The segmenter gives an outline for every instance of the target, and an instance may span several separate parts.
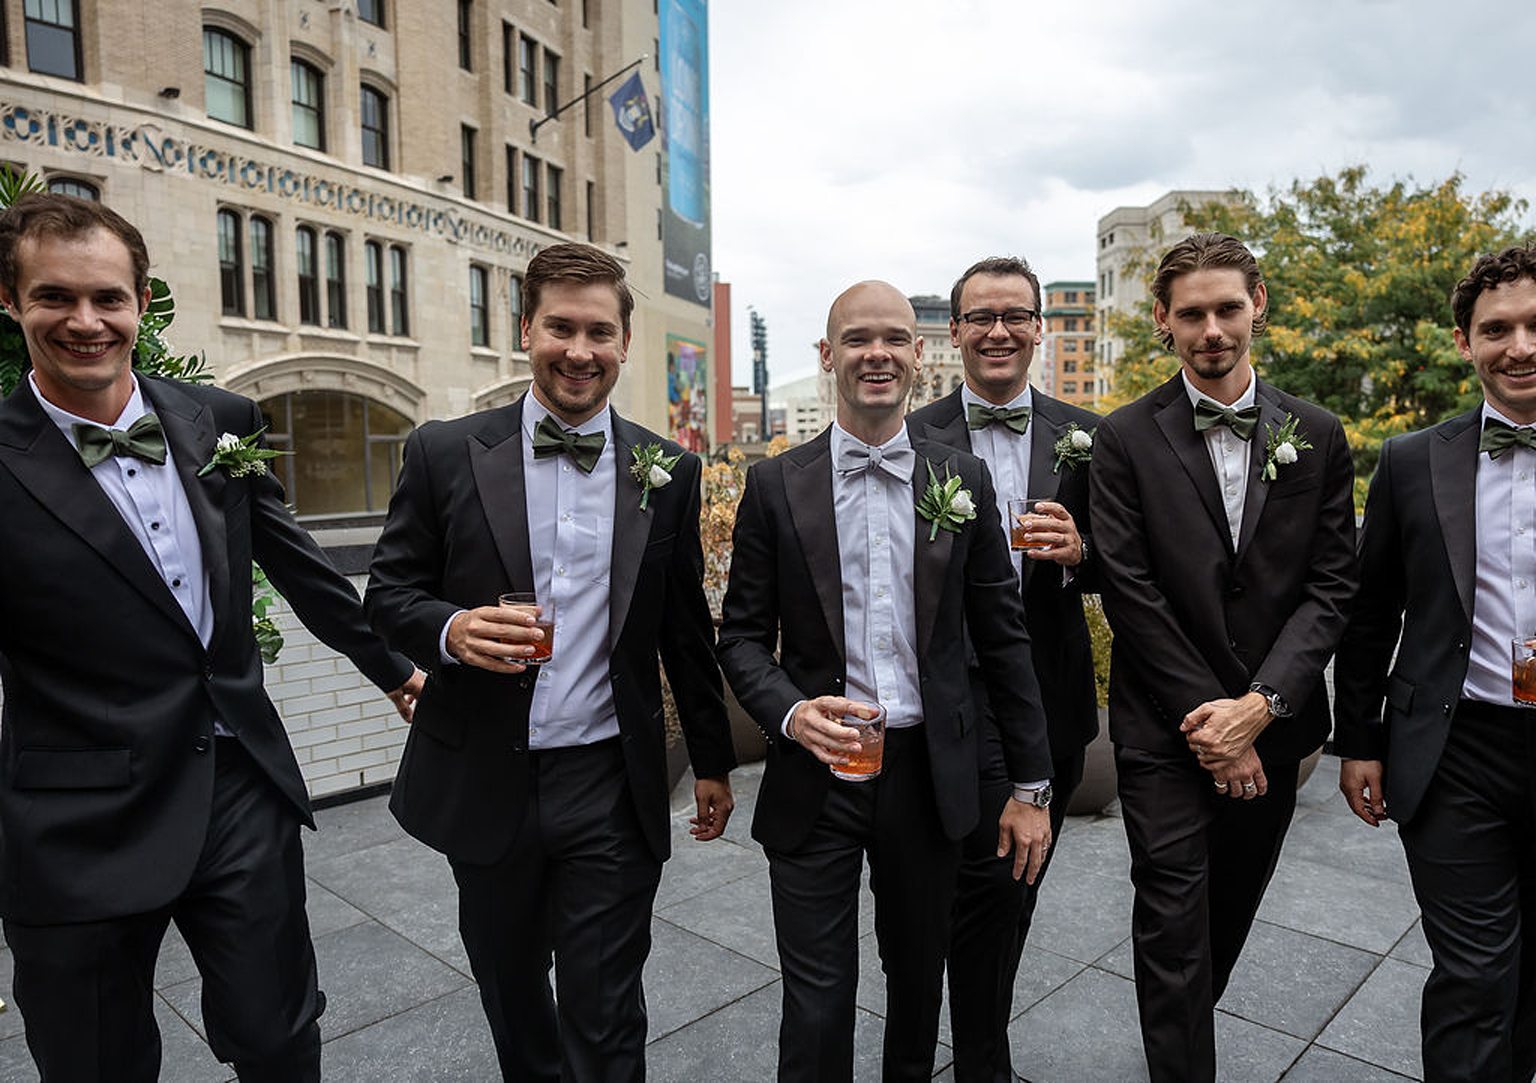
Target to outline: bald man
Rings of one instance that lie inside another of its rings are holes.
[[[999,519],[976,510],[995,507],[991,480],[979,458],[940,444],[910,438],[903,418],[909,390],[922,358],[913,309],[902,294],[886,283],[864,282],[847,289],[832,305],[819,357],[837,386],[837,422],[811,442],[750,468],[736,522],[733,560],[718,648],[721,665],[739,699],[770,738],[770,753],[752,829],[768,856],[783,987],[779,1080],[851,1080],[858,959],[858,889],[866,854],[876,903],[875,930],[888,987],[883,1076],[888,1081],[932,1078],[944,964],[961,841],[978,822],[977,720],[969,690],[965,627],[988,683],[1010,777],[1021,783],[1050,777],[1051,760],[1017,581]],[[998,854],[1012,856],[1014,875],[1033,881],[1051,842],[1048,812],[1023,801],[1008,800],[998,821]],[[849,723],[875,715],[884,708],[883,764],[877,777],[847,781],[861,734]],[[947,493],[929,493],[950,477],[959,485]]]

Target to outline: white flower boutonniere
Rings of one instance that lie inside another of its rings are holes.
[[[263,428],[243,438],[228,432],[223,433],[216,442],[212,455],[207,463],[198,470],[197,476],[202,478],[216,469],[223,469],[232,478],[261,474],[267,470],[267,460],[292,453],[259,446],[259,440],[267,428]]]
[[[1091,460],[1095,430],[1081,428],[1076,422],[1071,422],[1058,440],[1052,445],[1055,458],[1053,473],[1059,473],[1064,465],[1075,468],[1086,464]]]
[[[957,533],[963,523],[976,518],[976,511],[972,495],[969,490],[961,488],[962,478],[950,475],[947,464],[945,481],[940,482],[936,475],[931,461],[927,465],[929,484],[916,506],[918,513],[931,524],[929,542],[935,541],[939,529]]]
[[[1266,483],[1277,480],[1279,466],[1285,466],[1297,462],[1301,451],[1312,450],[1313,446],[1305,434],[1300,431],[1298,419],[1288,413],[1283,424],[1277,429],[1269,427],[1267,431],[1266,454],[1261,477]]]
[[[637,448],[633,450],[634,461],[631,467],[631,475],[642,488],[640,507],[642,511],[648,510],[648,499],[652,490],[662,488],[672,480],[671,471],[681,457],[680,453],[669,456],[664,454],[660,444],[654,442],[643,448]]]

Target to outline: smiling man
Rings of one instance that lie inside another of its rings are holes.
[[[1162,341],[1181,361],[1178,375],[1100,423],[1090,472],[1092,525],[1107,616],[1114,632],[1108,713],[1135,892],[1132,934],[1142,1038],[1152,1081],[1210,1081],[1216,1077],[1213,1007],[1223,992],[1275,867],[1294,810],[1299,761],[1321,745],[1330,728],[1323,671],[1343,631],[1346,609],[1356,584],[1351,456],[1335,416],[1257,379],[1250,360],[1252,339],[1264,329],[1266,292],[1255,257],[1234,237],[1209,232],[1181,240],[1162,258],[1153,283],[1154,317]]]
[[[1433,960],[1419,1018],[1426,1080],[1528,1082],[1536,1070],[1536,737],[1530,704],[1515,702],[1511,655],[1536,633],[1536,336],[1536,248],[1515,247],[1479,258],[1451,295],[1457,347],[1478,376],[1485,401],[1466,414],[1385,442],[1370,489],[1361,540],[1361,589],[1335,669],[1340,786],[1353,812],[1373,827],[1389,816],[1397,822]]]
[[[699,459],[613,412],[608,401],[629,347],[633,300],[618,260],[590,245],[561,244],[540,250],[524,277],[522,339],[533,373],[532,391],[510,406],[420,427],[407,441],[400,479],[373,562],[365,604],[377,629],[430,672],[392,794],[391,809],[409,833],[447,855],[460,891],[460,929],[507,1080],[643,1080],[647,1024],[641,978],[649,948],[652,903],[671,844],[659,654],[677,706],[696,779],[693,835],[702,842],[722,834],[733,805],[727,774],[735,764],[702,582]],[[496,604],[508,592],[531,592],[554,613],[553,656],[537,668],[526,665],[542,635],[529,612]],[[675,457],[669,473],[633,469],[641,458]],[[553,959],[558,999],[549,987]]]
[[[931,1079],[960,841],[978,822],[977,746],[980,725],[968,692],[967,633],[985,674],[1009,778],[1023,782],[1049,778],[1050,760],[1019,593],[984,464],[967,453],[909,435],[902,415],[922,355],[912,306],[884,282],[863,282],[848,289],[832,304],[819,358],[838,389],[836,422],[814,440],[750,468],[738,514],[718,653],[734,692],[771,740],[752,832],[769,858],[775,927],[784,979],[778,1079],[827,1083],[851,1079],[859,946],[859,883],[866,854],[875,898],[875,933],[886,981],[885,1080]],[[1008,858],[1012,875],[1033,882],[1051,842],[1048,812],[1031,802],[1010,799],[991,819],[994,853]],[[853,782],[832,775],[862,749],[849,718],[870,718],[876,705],[887,711],[882,768],[874,779]]]

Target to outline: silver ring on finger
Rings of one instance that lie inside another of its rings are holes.
[[[1227,793],[1230,787],[1228,783],[1219,781],[1214,783],[1215,790],[1219,793]]]
[[[1249,781],[1243,783],[1243,791],[1246,793],[1257,793],[1257,788],[1256,783]]]

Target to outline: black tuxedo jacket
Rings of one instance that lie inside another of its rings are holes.
[[[1385,760],[1388,812],[1401,823],[1412,818],[1439,764],[1469,665],[1476,572],[1476,475],[1482,406],[1425,430],[1393,438],[1385,442],[1370,489],[1360,543],[1361,587],[1335,666],[1336,752],[1343,757]]]
[[[1204,437],[1193,429],[1193,411],[1182,378],[1178,376],[1100,422],[1090,471],[1092,525],[1099,552],[1103,599],[1114,633],[1110,695],[1110,733],[1117,744],[1168,753],[1188,750],[1178,727],[1189,710],[1206,701],[1245,694],[1253,682],[1269,686],[1285,697],[1293,716],[1272,721],[1254,745],[1263,760],[1298,761],[1322,744],[1331,724],[1322,674],[1340,639],[1357,581],[1351,457],[1341,425],[1331,413],[1259,381],[1255,392],[1261,420],[1252,441],[1242,524],[1235,550]],[[1298,418],[1300,433],[1314,445],[1270,482],[1262,481],[1267,432],[1280,429],[1288,413]]]
[[[781,733],[780,724],[791,707],[802,699],[845,694],[846,675],[841,570],[833,500],[829,429],[810,442],[751,466],[735,524],[731,573],[723,610],[718,656],[739,701],[769,737],[768,760],[753,822],[753,837],[772,849],[793,849],[806,837],[820,810],[831,779],[827,766]],[[1010,776],[1021,781],[1051,777],[1051,761],[1017,583],[999,521],[988,513],[995,497],[985,465],[973,456],[923,439],[912,439],[918,460],[914,475],[916,644],[926,737],[939,816],[947,836],[959,840],[976,824],[979,814],[976,712],[969,693],[965,624],[985,674]],[[942,479],[946,465],[974,495],[979,514],[956,534],[942,530],[929,542],[930,524],[916,513],[916,502],[928,483],[926,459]]]
[[[1094,590],[1098,562],[1090,536],[1088,467],[1064,464],[1059,472],[1053,470],[1055,463],[1054,445],[1073,421],[1082,429],[1095,429],[1099,416],[1036,391],[1032,392],[1029,493],[998,494],[999,502],[1024,496],[1054,499],[1070,511],[1087,548],[1088,557],[1074,569],[1071,582],[1064,584],[1061,567],[1053,562],[1023,561],[1023,595],[1034,666],[1049,727],[1049,738],[1054,756],[1065,756],[1093,740],[1099,730],[1091,643],[1083,613],[1082,592]],[[939,442],[965,452],[971,451],[970,434],[959,389],[909,415],[909,426]]]
[[[254,402],[214,388],[139,377],[146,404],[158,414],[197,525],[213,614],[212,637],[206,649],[135,537],[60,430],[42,410],[27,380],[0,405],[0,675],[5,711],[0,729],[0,916],[30,925],[92,921],[152,910],[174,899],[188,882],[203,844],[214,784],[213,723],[217,719],[232,731],[306,823],[310,822],[306,790],[281,721],[263,690],[261,662],[251,629],[251,561],[256,560],[310,629],[386,690],[402,685],[412,670],[368,629],[355,592],[287,511],[281,487],[271,473],[233,479],[220,469],[197,478],[223,431],[247,436],[264,424]]]
[[[494,864],[510,847],[521,824],[529,785],[528,718],[538,667],[512,676],[440,661],[439,638],[446,621],[458,610],[493,604],[501,593],[535,589],[527,529],[520,401],[514,405],[419,427],[406,441],[401,475],[373,561],[364,605],[378,632],[430,673],[419,701],[391,798],[391,809],[410,834],[454,859],[472,864]],[[614,414],[615,500],[609,610],[610,676],[631,794],[646,838],[660,860],[670,853],[664,720],[657,647],[681,717],[690,758],[697,777],[725,776],[735,764],[720,678],[713,656],[713,628],[702,586],[702,552],[699,534],[700,462],[694,454],[683,454],[668,485],[652,491],[646,512],[640,509],[641,487],[629,473],[633,449],[659,441],[670,455],[683,449]]]

